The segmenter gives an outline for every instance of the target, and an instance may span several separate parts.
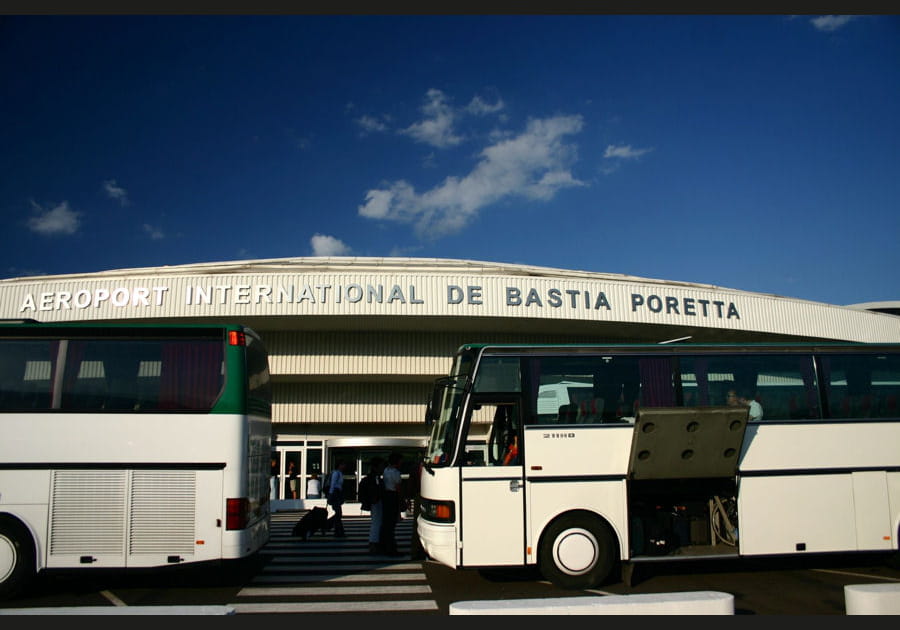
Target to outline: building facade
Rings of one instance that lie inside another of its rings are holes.
[[[197,264],[0,280],[0,318],[61,322],[240,322],[259,332],[269,351],[273,390],[273,452],[279,472],[278,499],[306,499],[306,483],[313,474],[323,478],[338,459],[347,461],[350,493],[373,457],[400,451],[411,465],[426,442],[424,407],[434,379],[448,373],[454,351],[463,343],[671,342],[680,340],[700,342],[836,340],[900,343],[900,317],[863,308],[851,308],[707,285],[607,274],[465,260],[396,258],[311,257]],[[300,472],[295,497],[283,474],[291,461]]]

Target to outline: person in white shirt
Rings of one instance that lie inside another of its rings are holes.
[[[763,410],[761,404],[754,399],[741,396],[740,397],[735,389],[730,389],[727,393],[726,401],[729,406],[745,406],[749,407],[749,421],[758,421],[762,420],[763,414]]]
[[[316,473],[312,473],[307,483],[307,499],[317,499],[321,498],[321,483]]]

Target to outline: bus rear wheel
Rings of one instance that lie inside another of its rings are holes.
[[[20,593],[30,582],[35,574],[35,566],[34,547],[29,534],[21,525],[6,518],[0,517],[0,600],[13,597]]]
[[[565,589],[583,589],[597,587],[608,577],[614,566],[617,556],[614,536],[608,525],[597,517],[586,513],[573,513],[564,515],[556,520],[546,529],[541,541],[538,563],[543,576],[553,584]]]

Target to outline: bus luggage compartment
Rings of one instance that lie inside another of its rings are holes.
[[[660,407],[642,409],[635,422],[628,471],[628,501],[631,557],[638,558],[736,554],[736,475],[748,419],[748,409],[731,407]]]

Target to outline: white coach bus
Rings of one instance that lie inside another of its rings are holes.
[[[425,418],[433,424],[421,477],[421,510],[416,529],[429,557],[452,568],[536,566],[549,581],[566,588],[591,588],[607,580],[618,562],[628,572],[641,561],[866,551],[896,553],[900,511],[900,344],[814,344],[542,346],[464,345],[456,354],[450,375],[437,381]],[[576,395],[553,411],[543,401],[562,385]],[[487,457],[467,455],[487,434]]]
[[[253,331],[240,325],[150,325],[46,324],[22,322],[0,324],[0,596],[12,597],[40,571],[76,567],[115,568],[150,567],[241,558],[255,553],[268,541],[271,416],[268,359],[263,343]]]

